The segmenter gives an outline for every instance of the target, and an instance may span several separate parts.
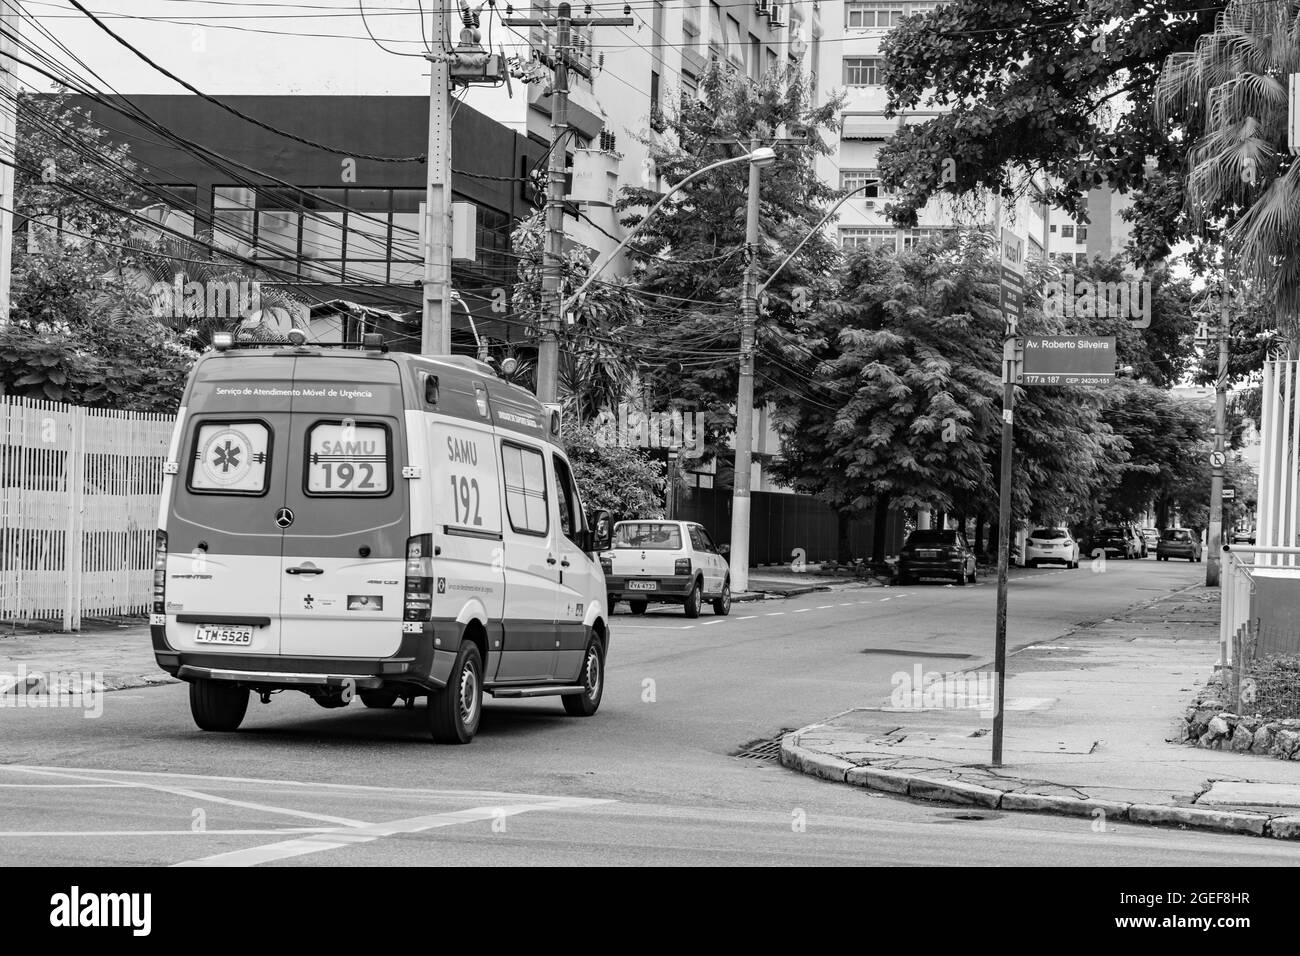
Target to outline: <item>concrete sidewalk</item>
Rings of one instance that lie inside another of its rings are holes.
[[[156,665],[148,624],[133,622],[70,633],[23,630],[0,630],[0,694],[16,692],[44,693],[43,676],[51,673],[74,674],[95,680],[106,691],[174,681]],[[19,684],[13,679],[20,676],[26,679]]]
[[[950,679],[947,700],[940,697],[945,684],[933,684],[929,700],[906,693],[920,676],[927,685],[938,675],[923,676],[911,661],[894,677],[895,697],[846,712],[786,736],[782,749],[783,764],[824,778],[909,796],[1001,809],[1062,813],[1104,819],[1181,825],[1288,838],[1300,838],[1300,764],[1179,744],[1184,712],[1197,690],[1212,674],[1218,655],[1218,590],[1196,587],[1135,607],[1121,617],[1076,630],[1052,642],[1028,647],[1008,657],[1003,766],[991,768],[991,682]]]

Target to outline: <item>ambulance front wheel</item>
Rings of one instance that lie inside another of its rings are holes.
[[[571,716],[590,716],[595,714],[599,706],[603,692],[603,652],[599,640],[593,636],[589,640],[585,654],[580,682],[583,688],[583,694],[568,694],[561,697],[565,712]]]
[[[197,679],[190,682],[189,693],[192,716],[197,726],[204,731],[229,732],[237,730],[245,716],[248,704],[248,690],[244,687],[206,679]]]
[[[465,744],[472,740],[478,728],[482,711],[482,663],[478,648],[471,641],[464,641],[459,649],[446,685],[443,689],[430,694],[427,709],[432,738],[438,743]]]

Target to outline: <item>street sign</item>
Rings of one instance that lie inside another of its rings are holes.
[[[1021,385],[1089,385],[1104,384],[1114,379],[1116,364],[1116,336],[1039,336],[1024,338],[1022,372],[1018,379]]]
[[[1223,487],[1222,491],[1222,498],[1225,500],[1235,499],[1236,488]]]
[[[1023,311],[1025,268],[1024,239],[1005,228],[1001,230],[999,304],[1010,334],[1014,335]]]
[[[1226,462],[1226,455],[1224,452],[1214,451],[1210,453],[1210,462],[1213,468],[1220,468],[1224,466]]]

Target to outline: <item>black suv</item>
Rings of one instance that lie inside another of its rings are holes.
[[[977,581],[976,559],[962,532],[954,530],[916,530],[909,536],[898,556],[896,584],[907,585],[920,578],[929,577],[948,578],[960,586]]]

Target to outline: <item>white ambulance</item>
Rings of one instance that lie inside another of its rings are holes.
[[[434,359],[386,351],[372,335],[357,347],[304,345],[297,334],[288,346],[235,347],[221,335],[192,371],[170,446],[159,517],[151,626],[156,658],[162,669],[188,682],[192,715],[202,730],[233,731],[242,723],[251,691],[266,704],[278,690],[304,691],[324,707],[341,707],[357,696],[370,708],[427,696],[431,735],[440,742],[467,743],[480,725],[483,692],[502,698],[559,696],[569,715],[593,715],[600,704],[610,635],[599,549],[608,547],[609,514],[585,515],[569,462],[558,444],[559,422],[529,392],[501,381],[487,364],[460,357]]]

